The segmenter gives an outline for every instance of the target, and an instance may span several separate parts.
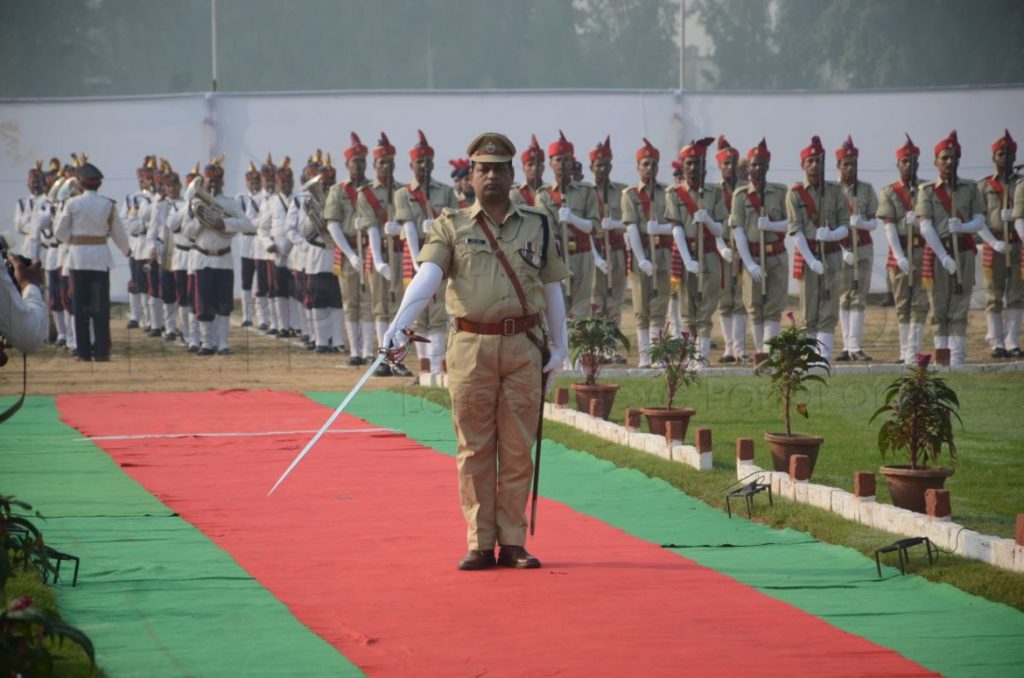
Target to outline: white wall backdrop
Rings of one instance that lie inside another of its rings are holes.
[[[966,178],[978,178],[991,171],[990,144],[1008,127],[1016,138],[1024,137],[1020,114],[1024,107],[1024,86],[938,90],[856,92],[691,93],[655,91],[541,91],[353,92],[214,94],[92,99],[0,100],[0,210],[0,231],[9,234],[15,201],[26,193],[25,174],[35,160],[84,151],[107,177],[101,192],[119,198],[135,187],[134,171],[144,155],[155,153],[168,159],[181,174],[196,162],[226,153],[226,192],[243,190],[242,173],[250,160],[259,164],[270,150],[276,162],[288,154],[299,167],[317,146],[331,153],[338,166],[352,130],[371,148],[382,129],[399,151],[396,174],[401,181],[409,179],[406,151],[416,142],[416,129],[423,129],[437,153],[437,178],[447,178],[447,160],[464,155],[467,142],[480,131],[495,130],[508,134],[521,150],[534,132],[544,147],[563,129],[580,156],[610,133],[615,157],[614,178],[629,183],[635,180],[633,155],[644,135],[662,150],[662,180],[669,180],[669,162],[685,140],[724,133],[743,152],[765,136],[773,155],[770,180],[788,183],[799,178],[799,151],[817,133],[830,153],[850,134],[861,151],[860,177],[878,187],[895,179],[894,152],[908,131],[922,151],[921,179],[935,177],[930,161],[932,145],[956,128],[965,150],[960,173]],[[885,248],[877,245],[872,291],[883,291]],[[112,288],[115,298],[123,298],[128,269],[123,260],[114,272]]]

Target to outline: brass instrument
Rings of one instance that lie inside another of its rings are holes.
[[[204,227],[223,232],[223,227],[217,227],[217,223],[226,219],[245,219],[245,217],[234,210],[219,203],[216,198],[202,187],[202,177],[198,177],[188,184],[183,196],[186,201],[195,212],[197,218]]]

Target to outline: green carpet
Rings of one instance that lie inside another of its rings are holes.
[[[31,397],[20,413],[0,427],[0,491],[28,502],[48,519],[36,521],[49,545],[82,558],[79,585],[72,589],[70,563],[63,563],[58,589],[63,617],[88,634],[96,646],[98,663],[109,676],[356,676],[364,674],[331,646],[295,619],[290,610],[241,569],[232,558],[121,471],[108,455],[89,442],[76,442],[78,432],[60,423],[52,398]]]
[[[711,508],[663,482],[550,442],[545,442],[540,493],[645,540],[674,547],[675,552],[817,616],[842,629],[898,652],[926,667],[949,676],[1014,676],[1024,664],[1024,613],[915,576],[902,577],[892,568],[883,569],[884,580],[875,579],[875,562],[853,549],[817,542],[811,535],[791,530],[776,530],[739,518],[729,519],[724,512]],[[388,391],[364,392],[354,399],[347,411],[374,424],[408,432],[411,439],[452,456],[456,450],[449,410],[425,400]],[[337,406],[343,393],[307,393],[310,398],[332,408]],[[546,529],[541,513],[538,529]]]

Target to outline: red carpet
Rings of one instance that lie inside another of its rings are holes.
[[[679,556],[549,500],[539,508],[544,520],[530,548],[546,565],[539,571],[458,572],[454,566],[465,550],[464,526],[457,502],[454,460],[390,433],[328,434],[270,499],[266,492],[309,437],[306,433],[265,437],[153,438],[97,441],[125,471],[224,549],[309,626],[371,675],[798,675],[920,675],[927,672],[913,662]],[[297,394],[232,391],[216,393],[72,395],[57,398],[64,421],[90,436],[145,434],[284,431],[318,428],[330,411]],[[343,415],[334,428],[374,428],[362,420]]]

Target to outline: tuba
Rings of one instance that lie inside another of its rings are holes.
[[[323,214],[325,203],[325,199],[321,182],[322,176],[318,174],[303,184],[301,188],[303,192],[307,193],[307,197],[303,204],[303,208],[319,234],[329,241],[330,235]]]
[[[228,207],[222,205],[207,191],[202,186],[202,177],[196,177],[188,186],[182,196],[194,211],[201,224],[205,227],[219,231],[224,230],[214,225],[219,221],[226,219],[245,219],[245,217]]]

